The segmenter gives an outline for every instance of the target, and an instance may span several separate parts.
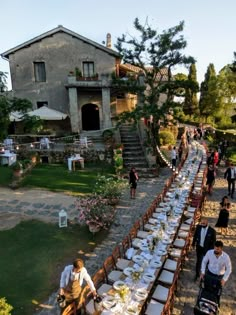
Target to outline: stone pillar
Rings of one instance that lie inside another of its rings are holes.
[[[80,129],[81,131],[81,125],[80,127],[81,118],[79,121],[78,103],[77,93],[77,89],[73,87],[71,87],[68,89],[69,99],[69,110],[70,114],[71,128],[72,132],[79,132]]]
[[[103,129],[110,128],[112,127],[111,117],[110,100],[110,88],[104,87],[102,89],[102,103],[103,121]]]

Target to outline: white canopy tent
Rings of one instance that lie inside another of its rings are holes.
[[[18,122],[22,120],[23,114],[21,112],[15,111],[17,112],[12,112],[10,115],[10,121],[12,122],[16,121],[14,122]]]
[[[51,109],[46,106],[43,106],[35,110],[31,111],[27,113],[30,116],[38,116],[40,119],[45,120],[61,120],[65,119],[68,115],[53,109]],[[10,115],[10,121],[13,122],[18,122],[22,120],[24,115],[20,112],[12,112]]]
[[[65,119],[68,115],[53,109],[51,109],[46,106],[43,106],[33,111],[28,112],[27,114],[30,116],[38,116],[43,120],[60,120]]]

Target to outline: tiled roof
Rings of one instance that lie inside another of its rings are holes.
[[[142,68],[129,64],[120,64],[119,66],[121,70],[134,72],[136,73],[143,72]],[[157,76],[157,78],[160,78],[162,75],[162,80],[165,81],[168,79],[168,69],[166,68],[161,68]],[[149,66],[145,68],[149,71],[152,71],[153,68]]]

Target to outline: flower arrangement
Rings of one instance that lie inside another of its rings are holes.
[[[127,186],[127,181],[113,177],[98,176],[95,184],[94,193],[98,195],[105,199],[110,199],[108,200],[116,199],[120,198],[123,191]]]
[[[132,272],[132,275],[131,276],[133,281],[136,282],[140,280],[141,278],[141,273],[142,275],[141,271],[136,271]]]
[[[125,285],[123,285],[119,291],[119,295],[120,295],[122,301],[124,302],[126,298],[129,294],[130,293],[130,289]]]
[[[106,229],[109,227],[113,220],[115,213],[115,208],[108,204],[106,199],[105,201],[101,196],[90,196],[92,197],[84,198],[80,198],[76,201],[76,205],[79,212],[78,219],[78,221],[82,224],[90,225]]]

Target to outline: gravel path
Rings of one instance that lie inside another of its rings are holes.
[[[230,255],[232,263],[233,271],[223,290],[221,301],[220,314],[229,315],[236,315],[236,270],[235,266],[236,258],[236,252],[235,248],[236,244],[236,206],[235,199],[231,199],[232,209],[230,213],[229,230],[229,235],[223,237],[217,230],[217,240],[222,240],[224,244],[224,251]],[[196,255],[194,249],[189,254],[189,259],[186,263],[184,270],[180,275],[178,286],[177,296],[175,300],[175,308],[172,315],[177,315],[182,314],[189,315],[193,315],[193,306],[195,305],[199,288],[199,282],[195,283],[193,280],[195,275],[195,261]],[[209,224],[214,227],[218,217],[219,209],[219,203],[224,195],[227,195],[227,181],[223,179],[223,173],[225,168],[219,166],[217,173],[217,177],[212,196],[208,196],[203,215],[209,219]]]

